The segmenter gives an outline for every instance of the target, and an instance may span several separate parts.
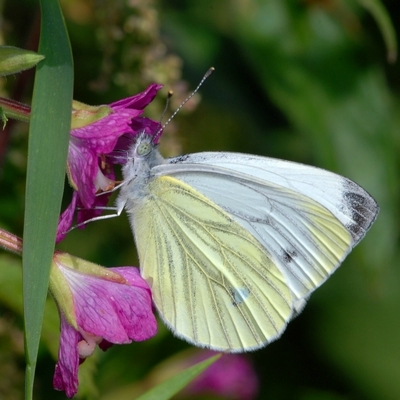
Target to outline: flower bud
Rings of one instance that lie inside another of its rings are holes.
[[[0,46],[0,76],[3,76],[17,73],[22,71],[33,67],[40,61],[44,59],[44,56],[31,51],[26,50],[10,46]]]

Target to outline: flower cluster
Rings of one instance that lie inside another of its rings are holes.
[[[145,340],[156,334],[157,326],[153,312],[150,288],[141,277],[137,268],[131,267],[104,268],[64,253],[55,253],[50,278],[50,290],[57,303],[60,312],[61,326],[59,357],[55,370],[53,384],[56,389],[65,391],[68,397],[74,396],[78,388],[78,367],[94,350],[97,344],[104,351],[113,344],[123,344]],[[98,197],[98,193],[110,191],[116,185],[113,165],[124,163],[128,148],[137,135],[145,131],[149,134],[156,135],[161,132],[160,124],[148,118],[140,116],[144,109],[154,98],[161,85],[152,84],[141,94],[104,106],[94,107],[74,102],[73,107],[72,127],[68,153],[67,170],[69,181],[74,190],[72,201],[60,217],[58,227],[57,242],[61,241],[72,225],[75,212],[78,224],[100,214],[99,207],[107,205],[110,192]]]
[[[71,397],[76,393],[78,386],[78,365],[94,352],[96,345],[105,350],[113,344],[126,344],[132,341],[142,341],[154,336],[157,330],[156,320],[152,310],[151,292],[146,282],[141,277],[137,268],[130,267],[104,268],[64,253],[55,253],[50,276],[50,290],[56,300],[60,312],[61,324],[61,331],[59,353],[59,358],[55,371],[53,384],[56,389],[65,391],[67,396]]]
[[[73,109],[72,126],[67,163],[67,170],[69,181],[74,190],[72,201],[60,217],[57,235],[57,242],[61,241],[72,225],[75,212],[79,208],[77,215],[78,224],[99,214],[98,208],[107,204],[109,197],[109,193],[99,196],[95,196],[100,192],[110,191],[115,185],[115,177],[113,169],[113,164],[124,162],[124,158],[129,146],[137,135],[144,131],[155,136],[160,130],[160,124],[148,118],[140,116],[144,109],[154,98],[161,85],[152,84],[143,92],[134,96],[113,103],[108,106],[104,105],[98,107],[88,106],[74,101]],[[159,137],[154,137],[156,142]]]

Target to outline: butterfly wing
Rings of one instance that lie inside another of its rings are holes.
[[[335,270],[355,245],[360,241],[375,219],[379,208],[371,196],[362,188],[348,179],[324,170],[291,162],[262,157],[233,153],[198,153],[167,160],[167,163],[153,168],[153,175],[158,176],[169,175],[181,180],[201,193],[228,213],[244,228],[255,237],[268,252],[273,262],[283,272],[295,300],[293,306],[296,312],[305,304],[306,297],[326,280]]]
[[[195,344],[223,351],[240,351],[258,348],[277,338],[284,329],[293,312],[292,295],[284,275],[274,262],[267,248],[225,211],[196,190],[178,179],[167,176],[159,176],[150,181],[147,187],[148,196],[128,211],[138,250],[142,274],[151,287],[153,300],[162,318],[175,334]]]

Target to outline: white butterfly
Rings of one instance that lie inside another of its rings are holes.
[[[137,245],[142,275],[151,287],[153,299],[161,317],[174,334],[196,345],[221,351],[236,352],[256,349],[266,345],[280,336],[291,319],[301,311],[311,293],[332,274],[356,244],[361,240],[376,218],[379,208],[374,199],[362,188],[350,180],[324,170],[291,162],[244,154],[209,152],[193,154],[167,159],[162,158],[150,136],[142,133],[130,150],[129,160],[123,169],[124,182],[116,204],[117,216],[126,208]]]

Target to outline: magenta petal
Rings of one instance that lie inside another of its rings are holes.
[[[123,273],[128,277],[126,284],[113,282],[99,277],[82,274],[76,271],[65,269],[64,274],[68,281],[73,293],[78,326],[93,335],[101,337],[110,342],[118,344],[129,343],[133,340],[138,341],[145,340],[153,336],[157,329],[156,321],[152,309],[152,304],[150,292],[144,280],[135,272],[136,268],[128,267]]]
[[[60,343],[58,357],[58,361],[56,365],[53,380],[53,385],[56,390],[65,391],[68,398],[72,398],[76,393],[78,389],[78,376],[79,358],[77,345],[79,341],[83,339],[79,332],[78,332],[71,326],[67,323],[64,316],[60,313],[61,323]]]
[[[134,96],[129,97],[110,104],[111,108],[113,109],[128,108],[143,109],[153,100],[156,95],[158,90],[161,89],[162,85],[156,84],[151,84],[146,90]]]
[[[80,147],[84,147],[98,153],[108,153],[113,150],[117,139],[122,134],[130,131],[129,125],[131,121],[142,113],[142,110],[133,110],[125,109],[111,114],[91,124],[84,127],[75,129],[71,131],[72,137],[80,141],[81,143]]]
[[[85,147],[78,147],[75,140],[72,138],[70,143],[68,161],[69,172],[72,180],[77,187],[77,190],[79,194],[79,199],[85,208],[90,208],[93,204],[96,190],[94,182],[97,175],[98,168],[98,155],[92,151]]]
[[[71,136],[80,140],[81,144],[79,147],[84,147],[92,150],[99,154],[106,154],[110,152],[114,149],[118,137],[125,133],[133,133],[130,127],[130,123],[136,119],[143,111],[146,106],[152,101],[162,85],[151,84],[144,92],[138,94],[111,104],[110,106],[114,112],[103,118],[91,124],[84,127],[75,129],[71,131]]]
[[[134,120],[132,120],[131,125],[130,125],[134,132],[145,132],[150,135],[154,136],[158,135],[154,139],[154,143],[157,144],[157,143],[162,131],[160,123],[144,117],[145,118],[137,118]]]
[[[110,270],[117,273],[121,275],[127,280],[129,284],[136,287],[145,289],[149,294],[150,296],[151,292],[150,288],[147,283],[141,276],[138,268],[130,267],[114,267],[108,269]]]
[[[237,354],[223,354],[218,360],[204,371],[189,384],[185,389],[186,393],[195,394],[200,394],[213,393],[225,398],[241,400],[254,400],[257,396],[259,385],[258,378],[252,365],[245,355]],[[199,362],[216,354],[214,351],[205,350],[191,360],[193,364]]]
[[[56,243],[58,243],[65,238],[66,232],[71,228],[73,221],[74,214],[76,207],[78,197],[78,193],[74,191],[72,199],[70,204],[69,205],[61,215],[58,222],[57,232],[56,239]]]

